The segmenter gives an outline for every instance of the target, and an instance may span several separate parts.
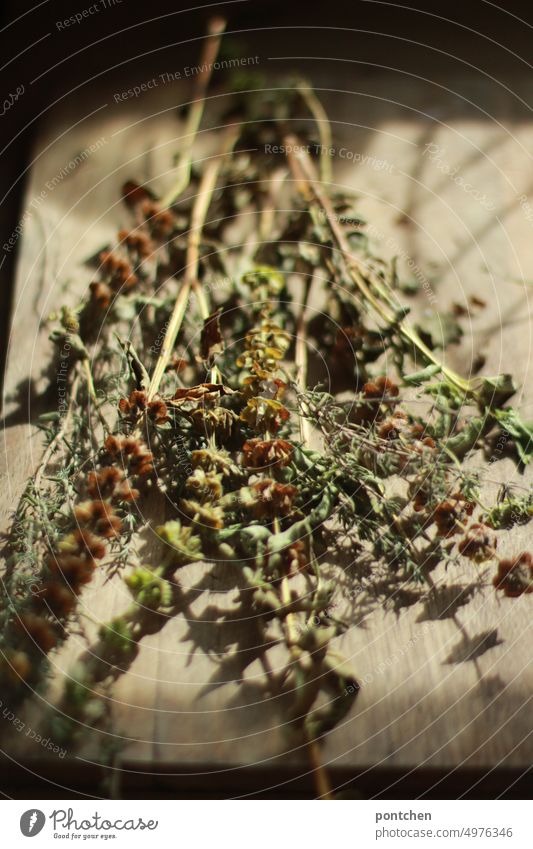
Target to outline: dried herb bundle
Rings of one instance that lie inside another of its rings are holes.
[[[440,362],[436,334],[408,323],[403,284],[396,267],[373,254],[353,197],[328,188],[328,161],[315,162],[290,118],[296,99],[306,104],[326,142],[330,132],[321,107],[308,84],[297,83],[290,94],[258,91],[252,100],[238,93],[206,165],[197,170],[191,153],[204,108],[209,73],[201,75],[188,120],[188,147],[182,151],[178,182],[162,200],[134,180],[122,188],[131,226],[119,232],[116,243],[101,252],[87,296],[77,307],[61,307],[52,336],[68,390],[63,410],[43,418],[47,450],[14,515],[1,621],[2,676],[15,704],[43,682],[49,653],[69,635],[84,587],[100,569],[120,572],[132,600],[122,615],[100,628],[99,638],[71,672],[54,723],[56,737],[83,737],[84,726],[105,722],[104,686],[128,667],[148,627],[179,613],[179,569],[196,561],[211,569],[233,567],[245,618],[251,610],[265,648],[285,646],[283,667],[268,675],[270,692],[292,694],[287,726],[307,747],[322,798],[331,794],[321,763],[317,741],[349,711],[358,692],[357,676],[333,646],[346,625],[333,615],[334,585],[322,566],[348,539],[353,562],[365,559],[404,579],[430,584],[434,564],[462,558],[491,565],[495,588],[510,598],[533,591],[533,559],[528,552],[497,561],[497,532],[532,518],[533,497],[507,486],[492,507],[481,501],[481,480],[463,462],[473,451],[503,436],[523,465],[531,458],[533,432],[508,403],[515,389],[508,374],[467,380]],[[155,531],[160,541],[160,558],[139,563],[132,556],[133,543]],[[310,351],[320,351],[334,377],[329,387],[310,385]],[[205,47],[206,68],[213,62],[224,26],[216,21]],[[267,155],[273,144],[288,152],[286,160]]]

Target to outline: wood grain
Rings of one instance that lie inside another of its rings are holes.
[[[371,223],[374,240],[385,255],[401,254],[429,281],[415,308],[420,311],[438,308],[447,308],[473,294],[487,301],[487,308],[474,313],[461,345],[449,352],[450,364],[466,374],[477,350],[486,356],[485,374],[512,369],[521,385],[520,406],[526,418],[532,413],[530,289],[512,280],[533,279],[533,228],[517,198],[533,194],[532,144],[533,122],[519,101],[479,78],[461,78],[445,85],[375,73],[356,84],[349,66],[335,74],[335,91],[320,92],[332,119],[335,141],[334,180],[359,192],[361,212]],[[383,773],[382,791],[394,792],[395,775],[426,768],[429,786],[456,772],[512,769],[517,776],[531,764],[531,599],[500,600],[489,586],[471,592],[475,582],[489,583],[483,568],[467,566],[435,572],[436,592],[418,601],[407,586],[382,587],[366,602],[364,618],[354,619],[353,601],[341,579],[335,604],[352,625],[338,642],[363,684],[351,713],[329,736],[323,748],[324,762],[331,767],[334,784],[341,785],[352,777]],[[51,352],[42,320],[58,301],[63,283],[73,304],[90,280],[82,262],[97,251],[125,219],[118,201],[121,183],[128,177],[152,178],[160,190],[167,186],[181,127],[171,106],[179,100],[179,89],[167,87],[148,100],[109,105],[88,118],[88,104],[80,104],[79,115],[55,113],[40,130],[26,194],[27,219],[21,245],[7,369],[1,511],[2,527],[7,527],[13,506],[38,462],[41,441],[31,423],[40,409],[41,371]],[[184,611],[143,639],[136,659],[111,690],[114,731],[127,742],[116,764],[120,781],[134,768],[152,776],[200,774],[224,792],[237,785],[254,793],[253,773],[265,772],[263,791],[272,782],[282,796],[284,783],[308,772],[306,753],[298,748],[284,755],[284,700],[267,691],[253,627],[241,621],[221,621],[220,608],[237,611],[234,575],[198,564],[180,572]],[[53,658],[55,673],[49,689],[24,708],[23,720],[38,730],[45,700],[57,700],[65,672],[88,646],[81,635],[73,635]],[[102,576],[83,593],[82,608],[98,621],[106,621],[128,604],[120,578],[105,583]],[[68,786],[73,777],[73,757],[89,772],[103,737],[96,731],[82,750],[37,766]],[[520,477],[509,459],[485,467],[486,491],[494,495],[499,481],[517,481],[526,487],[531,475]],[[21,762],[42,763],[42,753],[21,735],[12,734],[7,755]],[[101,147],[50,190],[45,187],[80,150],[102,138]],[[501,552],[512,554],[532,545],[527,525],[500,539]],[[318,89],[333,87],[326,71],[317,67]],[[86,637],[93,640],[97,626],[86,621]],[[455,179],[446,174],[442,162],[457,170]],[[438,145],[440,160],[430,159]]]

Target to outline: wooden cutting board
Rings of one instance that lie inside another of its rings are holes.
[[[400,254],[410,265],[411,275],[427,281],[419,297],[419,309],[448,308],[474,294],[488,303],[467,322],[464,340],[448,354],[450,364],[467,374],[476,351],[486,356],[485,375],[511,369],[522,386],[518,402],[525,418],[533,418],[531,287],[522,280],[533,281],[533,211],[528,217],[527,196],[533,205],[533,119],[520,97],[532,80],[513,81],[514,95],[487,79],[465,77],[432,81],[374,73],[356,81],[350,65],[342,64],[334,77],[318,64],[312,75],[330,115],[335,139],[334,180],[359,192],[361,213],[372,223],[371,234],[384,255]],[[464,569],[435,570],[436,592],[422,599],[407,586],[378,585],[365,596],[364,615],[355,609],[351,583],[339,580],[335,604],[350,626],[337,645],[350,660],[363,686],[349,716],[327,737],[322,754],[336,787],[354,784],[363,795],[452,794],[503,791],[516,781],[521,793],[532,756],[531,598],[512,600],[496,597],[485,569],[466,564]],[[103,572],[82,594],[82,628],[53,656],[53,675],[48,688],[26,704],[19,718],[34,735],[11,728],[3,742],[10,771],[26,783],[45,775],[51,790],[73,787],[90,796],[104,793],[97,779],[112,776],[114,793],[189,792],[244,795],[259,792],[286,795],[311,792],[306,754],[297,748],[284,755],[284,700],[266,690],[253,632],[230,613],[238,608],[231,575],[197,564],[180,572],[184,610],[142,640],[136,659],[109,691],[114,733],[123,743],[110,769],[95,766],[109,732],[92,732],[83,747],[71,748],[61,758],[35,741],[47,703],[57,699],[64,676],[94,638],[96,625],[119,613],[129,603],[119,575],[108,582]],[[7,528],[15,502],[40,459],[41,441],[33,422],[42,411],[43,368],[52,353],[42,321],[65,296],[73,302],[91,280],[83,261],[97,252],[128,219],[118,197],[125,178],[153,179],[162,192],[167,187],[182,128],[173,107],[188,98],[188,89],[170,83],[138,98],[116,103],[110,90],[93,101],[80,98],[76,113],[58,105],[40,126],[26,185],[6,377],[0,506],[2,528]],[[494,495],[502,480],[528,486],[531,474],[520,475],[509,459],[485,467],[486,490]],[[531,529],[527,525],[501,537],[500,554],[514,554],[533,545]]]

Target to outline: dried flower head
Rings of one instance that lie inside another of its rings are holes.
[[[277,516],[282,517],[288,516],[292,509],[293,501],[298,491],[297,488],[289,484],[283,484],[268,478],[253,483],[249,489],[251,497],[249,502],[253,515],[257,518],[265,518],[272,519]]]
[[[437,532],[439,536],[445,537],[454,535],[463,529],[463,525],[466,520],[472,513],[474,508],[474,504],[467,501],[461,493],[455,493],[447,499],[436,505],[433,514],[433,519],[437,527]]]
[[[152,421],[157,424],[161,424],[168,421],[168,409],[166,404],[161,398],[157,397],[150,401],[148,399],[148,393],[144,390],[133,390],[127,399],[125,398],[120,399],[118,405],[120,413],[135,423],[141,414],[145,412]]]
[[[221,448],[211,449],[200,449],[192,451],[191,456],[191,463],[194,469],[201,469],[207,473],[212,472],[221,474],[225,478],[233,475],[239,476],[240,472],[239,468],[232,459],[230,454],[225,450]]]
[[[399,388],[397,384],[386,376],[380,376],[375,379],[364,384],[363,391],[365,398],[375,400],[380,400],[384,402],[390,401],[399,395]]]
[[[29,612],[22,615],[18,621],[19,628],[23,630],[42,652],[47,653],[56,646],[58,640],[58,636],[50,622],[45,617]]]
[[[155,201],[145,200],[140,208],[150,230],[151,237],[159,241],[165,240],[174,232],[176,225],[174,215],[171,210],[161,208]]]
[[[282,439],[262,440],[258,438],[253,438],[244,443],[243,448],[243,454],[245,465],[249,468],[260,470],[275,465],[282,467],[287,466],[291,461],[293,453],[293,446],[287,441]]]
[[[221,479],[222,475],[212,470],[205,471],[202,467],[197,467],[190,476],[186,479],[185,486],[185,493],[203,502],[208,501],[218,501],[222,496],[223,491]]]
[[[122,197],[127,205],[133,208],[143,204],[152,202],[152,194],[147,188],[132,180],[127,180],[122,187]]]
[[[137,477],[148,477],[153,471],[153,456],[152,452],[148,450],[144,442],[139,438],[133,436],[129,437],[118,437],[110,434],[106,439],[104,445],[104,449],[110,459],[115,460],[121,459],[123,468],[127,470],[128,474]]]
[[[59,616],[66,616],[72,612],[76,604],[76,595],[72,588],[61,582],[55,581],[48,581],[43,587],[39,595],[40,600],[49,608],[51,612]]]
[[[125,244],[130,251],[136,254],[141,258],[147,258],[153,254],[155,247],[149,236],[141,230],[128,231],[126,230],[120,230],[118,236],[120,242]]]
[[[401,434],[404,434],[409,431],[408,419],[405,413],[400,410],[396,410],[393,415],[383,420],[379,425],[377,429],[378,436],[382,439],[394,440],[399,438]]]
[[[97,308],[101,310],[107,310],[114,299],[114,294],[112,289],[105,283],[100,281],[96,281],[91,283],[89,287],[91,295],[91,302],[96,305]]]
[[[199,408],[190,413],[190,418],[197,433],[204,435],[209,438],[214,436],[219,444],[225,444],[231,437],[236,419],[236,415],[230,410],[223,407],[218,406],[211,409]]]
[[[135,287],[138,283],[138,279],[130,263],[126,260],[111,251],[105,251],[100,254],[101,268],[102,274],[106,276],[106,281],[115,293],[124,293]]]
[[[114,466],[109,466],[96,471],[89,472],[87,479],[87,493],[91,498],[101,500],[112,496],[115,492],[119,484],[123,481],[124,475],[123,471]]]

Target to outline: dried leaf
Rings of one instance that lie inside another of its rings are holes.
[[[224,343],[220,328],[220,315],[222,310],[219,308],[205,319],[201,335],[200,348],[200,355],[202,360],[210,361],[218,354],[222,353],[224,349]]]

